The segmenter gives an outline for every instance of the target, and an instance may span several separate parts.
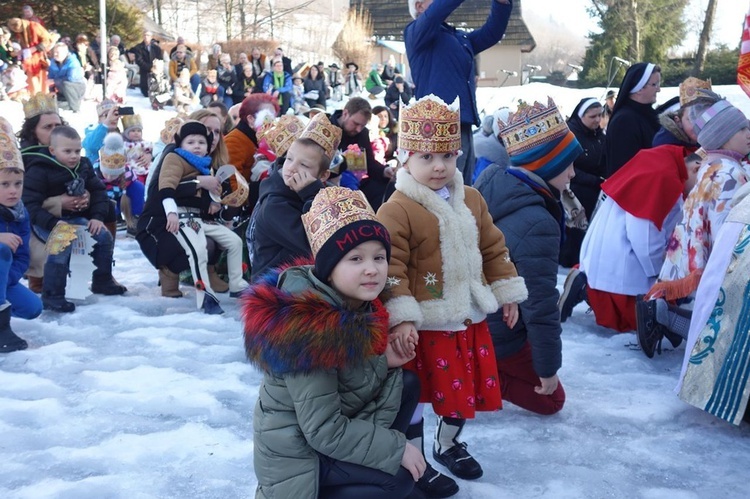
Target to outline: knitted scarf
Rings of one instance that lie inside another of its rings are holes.
[[[183,149],[178,147],[173,151],[176,153],[188,162],[192,166],[197,170],[203,175],[211,175],[210,167],[212,160],[211,156],[198,156]]]

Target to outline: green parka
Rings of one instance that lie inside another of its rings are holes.
[[[254,414],[254,466],[258,484],[256,498],[304,499],[317,497],[319,489],[319,453],[337,460],[358,464],[395,475],[399,468],[406,443],[403,433],[390,429],[400,406],[402,378],[400,369],[388,369],[385,355],[388,327],[387,313],[380,302],[373,302],[358,310],[349,310],[338,294],[314,276],[310,266],[301,266],[270,274],[244,294],[242,307],[247,355],[250,361],[265,372]]]

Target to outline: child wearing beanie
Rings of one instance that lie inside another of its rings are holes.
[[[258,482],[257,497],[408,497],[426,465],[420,453],[404,436],[419,397],[419,380],[414,374],[398,368],[411,357],[399,355],[388,340],[388,314],[378,298],[386,283],[391,246],[388,231],[376,219],[366,199],[359,192],[339,187],[322,188],[312,201],[310,211],[300,218],[314,258],[314,264],[288,267],[267,272],[243,294],[242,305],[246,354],[250,362],[265,373],[254,412],[254,467]]]
[[[3,223],[0,232],[0,353],[8,353],[28,348],[28,343],[14,333],[10,325],[11,315],[25,319],[33,319],[42,313],[42,303],[38,296],[23,285],[20,281],[29,264],[29,244],[31,231],[29,215],[21,199],[24,176],[24,164],[11,127],[5,118],[0,117],[0,219]]]
[[[118,218],[122,215],[125,219],[127,226],[127,234],[135,236],[137,218],[142,214],[144,202],[144,185],[134,175],[127,162],[125,144],[121,135],[115,132],[107,135],[99,152],[99,161],[94,165],[97,173],[106,188],[108,197],[116,203],[116,210]]]
[[[180,72],[177,79],[174,83],[173,94],[173,103],[178,114],[189,114],[193,105],[196,103],[196,96],[190,84],[190,72],[187,68],[183,68]]]
[[[195,285],[197,306],[207,314],[224,314],[208,278],[207,235],[228,251],[227,260],[230,296],[237,298],[248,285],[242,278],[241,239],[229,229],[221,224],[205,224],[201,215],[217,213],[221,208],[220,204],[212,200],[210,189],[218,196],[220,187],[212,175],[210,150],[213,136],[201,122],[187,121],[181,126],[179,131],[174,137],[176,149],[165,156],[158,179],[158,194],[167,216],[166,230],[174,234],[187,255]],[[197,187],[195,196],[177,197],[178,186],[192,181]]]
[[[689,111],[701,147],[708,154],[697,174],[698,181],[685,200],[682,219],[675,228],[667,244],[667,254],[657,282],[646,295],[647,301],[639,300],[636,304],[636,310],[639,341],[646,346],[658,345],[663,336],[667,336],[675,347],[688,336],[691,314],[689,310],[671,305],[667,301],[693,298],[714,244],[715,239],[730,210],[732,199],[739,188],[748,182],[750,170],[745,158],[750,152],[750,130],[747,118],[741,111],[724,99],[712,104],[692,106]]]
[[[143,127],[141,115],[123,115],[121,118],[123,129],[122,134],[125,142],[124,144],[126,152],[128,166],[140,182],[145,185],[150,165],[153,159],[153,142],[143,140]]]
[[[300,219],[305,208],[325,185],[330,174],[329,167],[341,138],[341,129],[331,124],[324,112],[313,118],[290,146],[283,145],[298,129],[294,120],[281,121],[263,136],[272,141],[277,150],[286,154],[283,166],[261,182],[259,200],[247,229],[248,252],[251,260],[253,282],[266,271],[310,253],[310,248]]]
[[[99,158],[98,152],[102,145],[105,136],[111,132],[119,132],[118,126],[119,120],[118,107],[116,103],[109,99],[105,99],[96,106],[98,119],[98,123],[94,125],[89,125],[85,130],[81,146],[85,149],[86,157],[94,164]]]
[[[438,417],[433,457],[461,479],[478,479],[484,471],[459,440],[465,421],[474,417],[476,411],[496,411],[502,406],[497,367],[485,316],[502,306],[505,320],[511,328],[519,317],[517,303],[527,298],[526,286],[511,261],[501,231],[494,226],[486,205],[478,191],[463,185],[463,176],[455,165],[461,146],[458,98],[450,107],[434,95],[429,95],[401,109],[397,155],[403,167],[396,175],[396,192],[379,209],[378,218],[392,235],[393,254],[389,267],[386,306],[390,315],[390,340],[398,353],[412,354],[417,336],[416,358],[405,367],[418,373],[422,385],[420,402],[430,402]],[[457,483],[429,466],[416,486],[429,497],[448,497],[458,491]],[[424,423],[421,404],[406,435],[418,448],[422,448]]]

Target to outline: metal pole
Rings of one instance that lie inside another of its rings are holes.
[[[106,0],[99,0],[99,5],[100,13],[99,17],[100,23],[100,62],[102,62],[102,87],[105,96],[106,94],[107,66],[107,45],[108,41],[106,33]]]

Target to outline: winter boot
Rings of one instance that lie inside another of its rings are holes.
[[[65,290],[67,279],[67,266],[57,263],[52,263],[48,261],[45,265],[44,270],[44,275],[42,297],[43,308],[50,311],[67,313],[75,311],[75,305],[65,299]]]
[[[667,328],[658,322],[656,316],[656,311],[657,307],[656,300],[645,300],[644,295],[637,295],[636,300],[636,318],[638,343],[645,355],[649,358],[653,358],[655,353],[661,354],[661,344]]]
[[[7,353],[26,349],[28,346],[27,342],[16,335],[12,330],[10,326],[11,308],[10,303],[6,301],[4,309],[0,310],[0,353]]]
[[[434,442],[433,453],[433,458],[438,462],[450,470],[456,476],[468,480],[478,479],[483,475],[483,471],[480,465],[467,451],[467,444],[457,441],[465,423],[465,419],[453,418],[438,416],[438,423]]]
[[[201,308],[206,314],[211,315],[220,315],[224,313],[224,311],[221,307],[217,299],[209,293],[205,293],[203,303]]]
[[[43,289],[43,278],[41,277],[27,276],[28,282],[28,289],[35,293],[40,294]]]
[[[91,289],[92,293],[110,296],[117,295],[121,295],[127,292],[127,288],[114,280],[111,273],[107,274],[99,274],[95,272],[92,275],[92,282]]]
[[[452,496],[459,492],[459,487],[453,479],[442,474],[433,468],[426,459],[426,469],[423,475],[417,482],[415,486],[415,490],[421,492],[424,497],[431,498],[446,498]],[[418,423],[410,425],[407,430],[406,435],[407,440],[413,445],[422,451],[424,456],[424,419]],[[417,497],[419,495],[411,494]]]
[[[179,298],[183,296],[183,294],[179,289],[179,275],[165,267],[159,270],[159,283],[161,287],[161,295],[165,297]]]
[[[209,281],[211,288],[214,292],[221,293],[226,293],[229,289],[228,283],[223,280],[217,273],[214,265],[207,265]]]

